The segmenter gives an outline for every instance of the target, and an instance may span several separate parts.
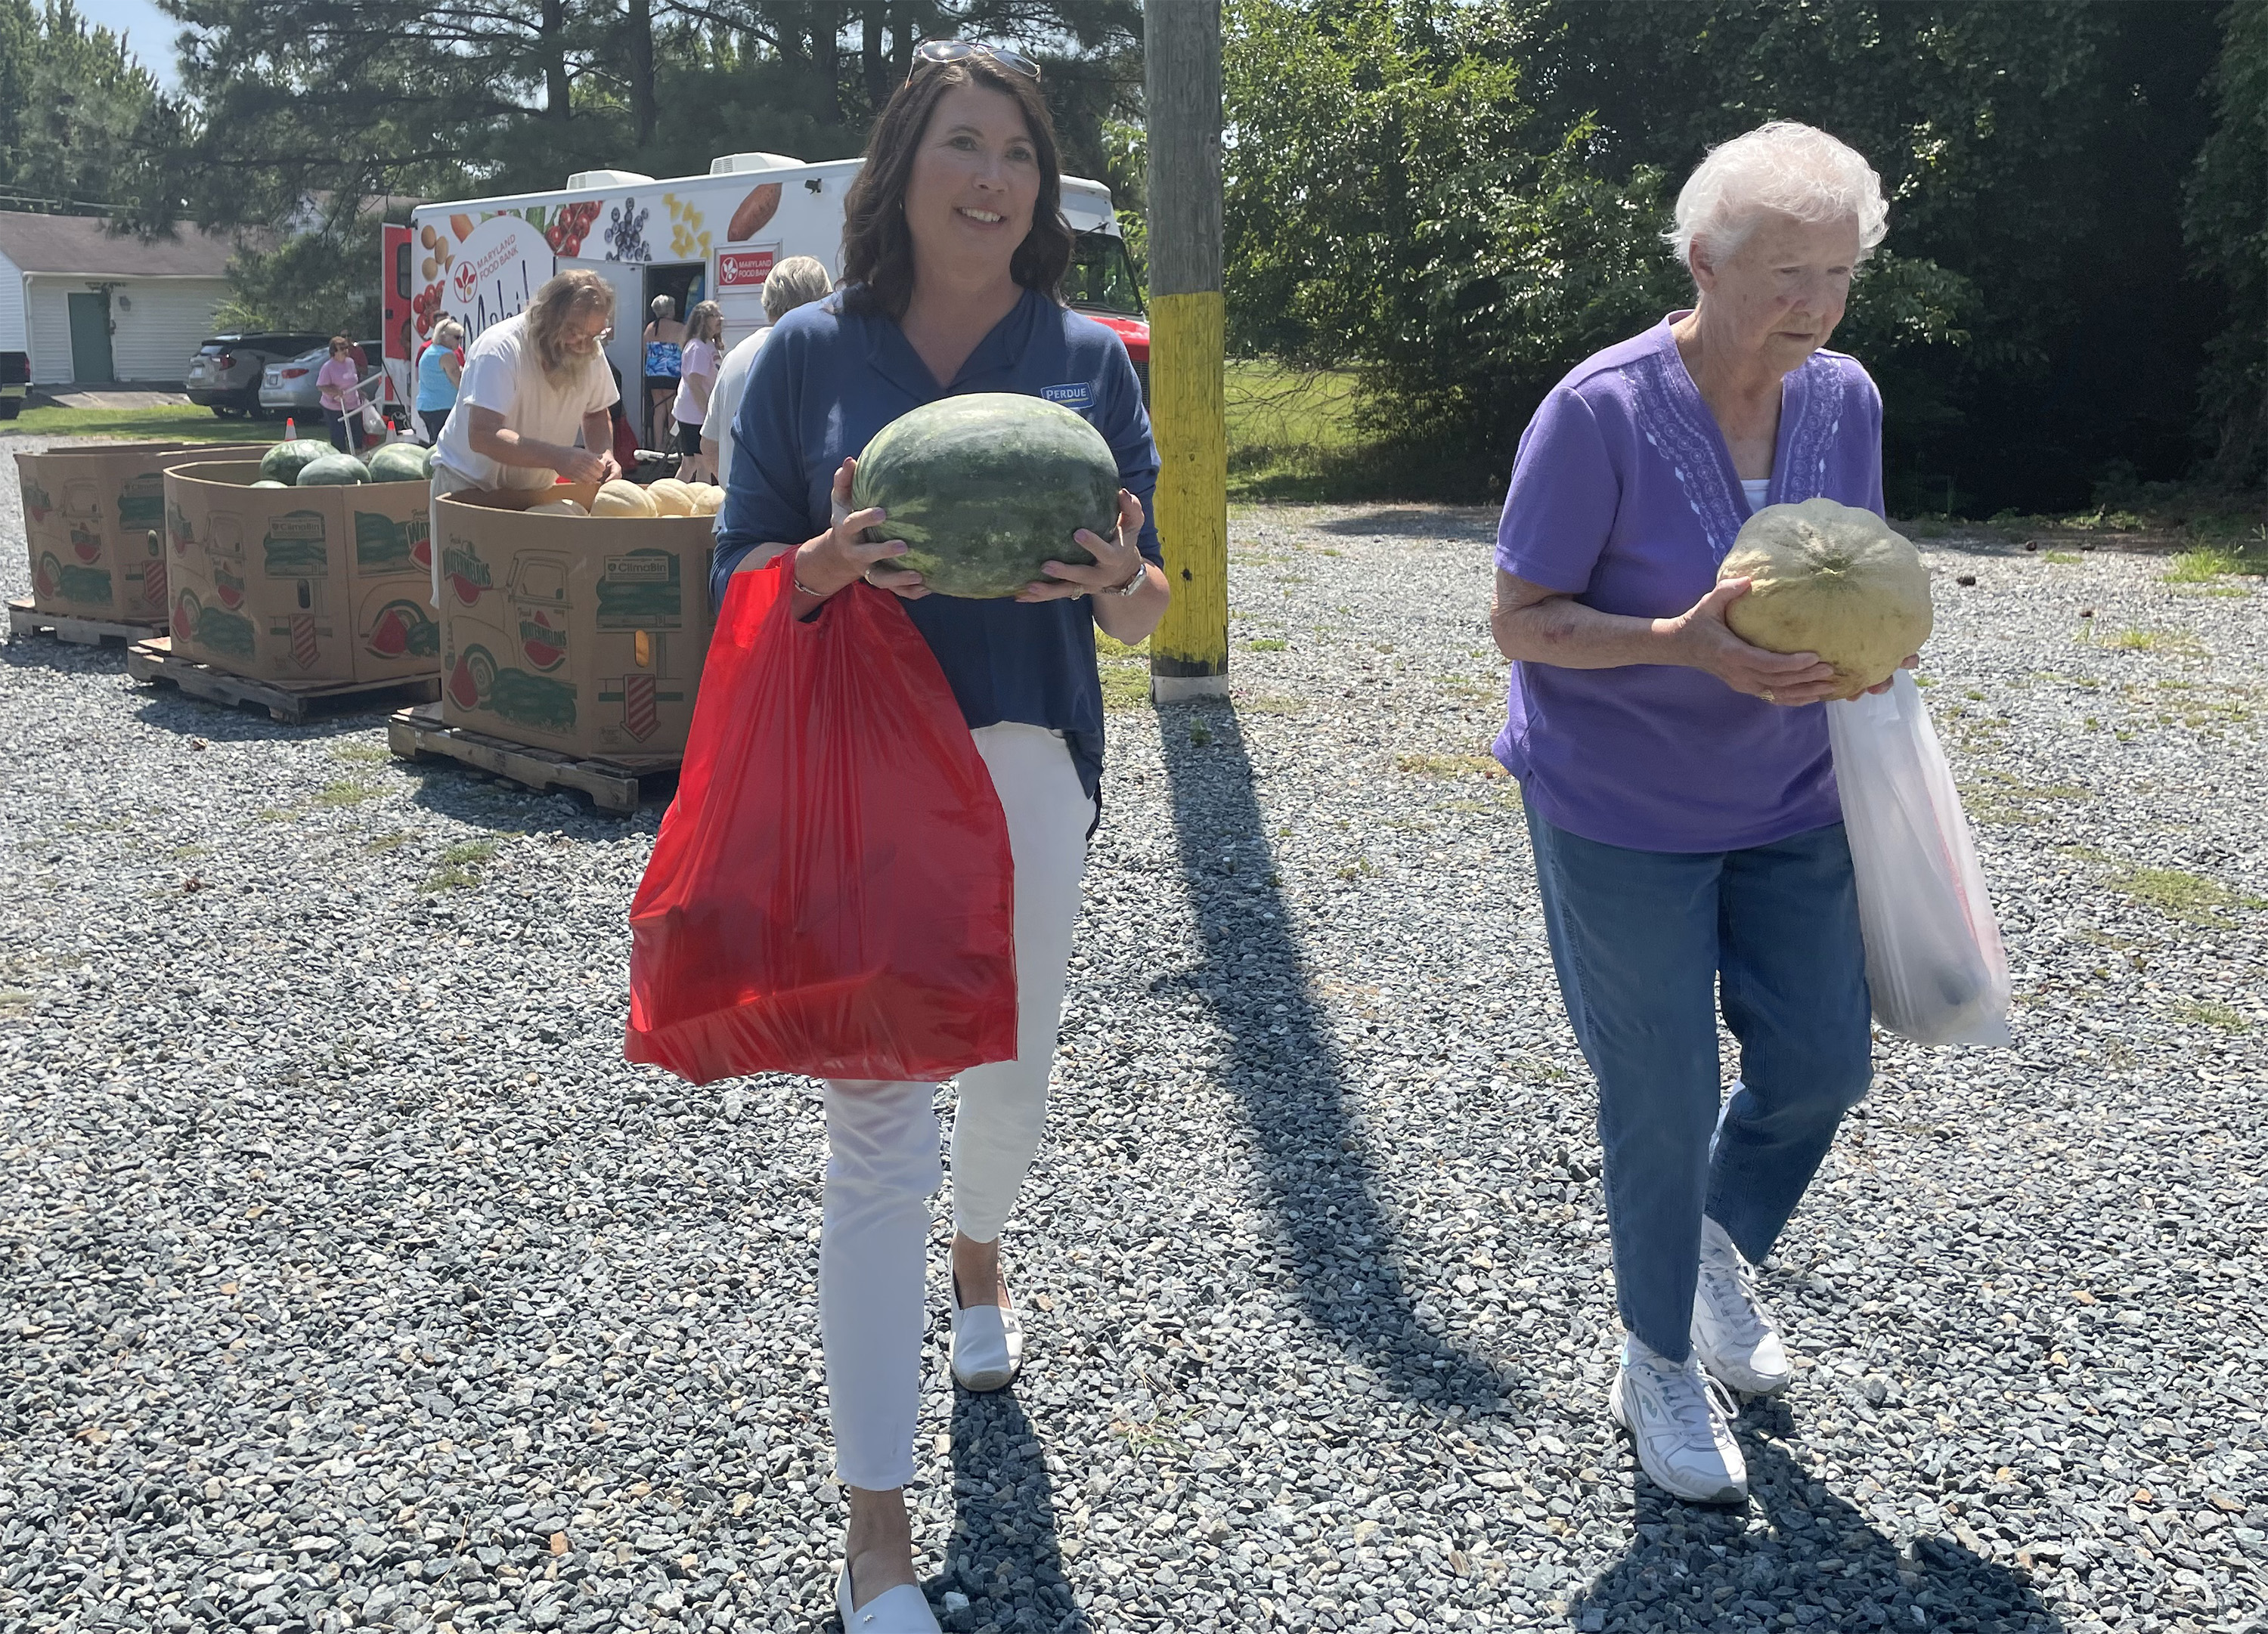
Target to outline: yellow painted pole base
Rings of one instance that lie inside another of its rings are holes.
[[[1156,520],[1173,600],[1164,620],[1151,639],[1153,696],[1173,702],[1165,681],[1206,681],[1213,683],[1199,694],[1173,689],[1173,696],[1217,696],[1225,690],[1228,662],[1226,558],[1227,536],[1223,296],[1217,291],[1154,297],[1151,314],[1152,422],[1161,464],[1156,495]]]

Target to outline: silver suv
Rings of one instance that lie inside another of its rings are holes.
[[[320,430],[324,423],[316,376],[328,357],[328,340],[325,337],[299,354],[268,365],[259,384],[258,401],[261,410],[271,417],[293,416]],[[379,342],[369,341],[355,342],[361,394],[365,402],[379,401],[384,379],[384,365]]]
[[[189,361],[186,377],[186,393],[193,404],[211,408],[218,416],[255,415],[261,410],[260,397],[265,370],[271,364],[324,343],[328,337],[302,334],[276,332],[221,335],[208,340]]]

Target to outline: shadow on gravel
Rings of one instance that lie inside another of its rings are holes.
[[[231,742],[320,740],[372,732],[384,734],[385,715],[377,713],[318,716],[299,725],[276,721],[263,712],[248,708],[232,708],[200,700],[187,699],[171,688],[160,687],[153,693],[137,689],[134,716],[142,724],[185,737],[199,737],[210,741]]]
[[[1511,1376],[1448,1342],[1422,1316],[1401,1272],[1403,1251],[1374,1194],[1369,1151],[1348,1107],[1344,1066],[1322,1007],[1311,992],[1270,855],[1241,725],[1233,709],[1216,704],[1167,706],[1158,711],[1182,872],[1207,948],[1202,969],[1160,978],[1153,986],[1186,982],[1207,1002],[1228,1041],[1227,1085],[1241,1102],[1306,1313],[1400,1397],[1485,1412],[1504,1405]],[[1193,743],[1192,731],[1200,725],[1209,740]]]
[[[1493,508],[1411,505],[1368,509],[1341,517],[1305,520],[1302,525],[1307,531],[1355,536],[1407,536],[1436,541],[1462,539],[1494,538],[1498,512]]]
[[[1750,1402],[1737,1424],[1752,1486],[1749,1507],[1723,1509],[1684,1504],[1639,1479],[1630,1549],[1623,1560],[1570,1599],[1569,1623],[1587,1634],[1676,1634],[1682,1630],[1743,1630],[1786,1623],[1823,1630],[1962,1630],[1969,1634],[2051,1634],[2065,1627],[2021,1577],[1942,1536],[1926,1535],[1904,1549],[1881,1534],[1857,1508],[1815,1482],[1772,1439],[1799,1437],[1782,1402]],[[1750,1530],[1757,1516],[1768,1525]]]
[[[988,1627],[1081,1634],[1094,1626],[1073,1602],[1071,1587],[1065,1579],[1056,1527],[1054,1496],[1042,1446],[1011,1388],[981,1396],[956,1388],[952,1428],[955,1519],[945,1567],[929,1585],[935,1602],[952,1592],[968,1597],[967,1608],[948,1610],[942,1620],[948,1631]]]

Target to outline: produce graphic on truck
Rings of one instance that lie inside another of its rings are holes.
[[[762,283],[781,258],[809,254],[839,277],[844,198],[862,159],[809,163],[772,153],[738,153],[714,159],[707,175],[660,180],[616,169],[574,173],[560,190],[419,206],[407,229],[387,229],[385,346],[389,389],[400,401],[411,400],[410,371],[417,350],[444,315],[459,320],[469,342],[491,324],[520,312],[535,289],[556,272],[578,267],[594,269],[616,290],[616,321],[606,353],[623,381],[633,427],[647,447],[660,445],[644,392],[643,331],[651,299],[669,293],[681,319],[697,299],[714,298],[722,309],[727,348],[767,322],[761,303]],[[1145,307],[1107,188],[1099,181],[1063,177],[1062,210],[1075,235],[1074,258],[1062,289],[1068,305],[1117,331],[1146,384],[1149,336]]]

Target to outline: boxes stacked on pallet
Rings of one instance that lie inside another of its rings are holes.
[[[593,489],[564,483],[548,489],[446,497],[435,507],[436,543],[440,557],[444,722],[448,725],[584,758],[674,756],[683,752],[712,622],[708,582],[714,519],[706,517],[615,518],[525,513],[523,506],[564,497],[587,505]]]
[[[163,526],[163,473],[169,464],[188,460],[257,457],[266,447],[142,441],[15,455],[21,489],[35,609],[41,613],[82,619],[164,626],[169,600],[162,546],[153,548],[151,537]]]
[[[430,601],[430,489],[417,482],[259,489],[257,463],[218,462],[174,467],[165,475],[165,517],[173,653],[239,675],[287,685],[381,681],[434,673],[439,666],[440,629]]]

